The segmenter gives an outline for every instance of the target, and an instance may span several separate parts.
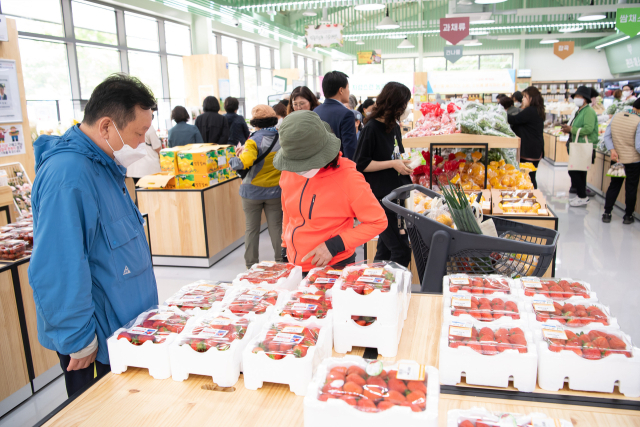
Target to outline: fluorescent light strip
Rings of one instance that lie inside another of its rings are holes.
[[[630,36],[625,36],[625,37],[608,42],[598,46],[596,46],[596,49],[598,49],[626,40],[630,38]]]
[[[311,4],[318,4],[331,3],[331,0],[311,0],[313,1],[295,2],[295,1],[283,3],[275,3],[269,4],[253,5],[241,6],[237,9],[246,9],[265,8],[276,7],[291,6],[295,5],[299,6]]]

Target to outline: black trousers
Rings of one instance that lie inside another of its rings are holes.
[[[57,353],[59,358],[61,367],[63,371],[65,379],[65,383],[68,397],[72,396],[88,384],[97,381],[105,375],[110,372],[110,365],[103,364],[97,360],[86,368],[73,371],[66,371],[71,359],[69,355],[64,355]]]
[[[625,211],[626,215],[632,215],[634,212],[636,203],[638,186],[640,181],[640,162],[635,163],[624,164],[626,176],[626,178],[611,178],[611,181],[606,193],[604,212],[610,214],[624,182],[625,188]]]
[[[375,260],[384,260],[393,261],[407,268],[411,260],[411,249],[407,233],[401,234],[398,225],[398,221],[397,214],[383,206],[388,220],[388,226],[379,236]]]
[[[534,187],[534,189],[538,189],[538,187],[536,179],[536,171],[533,171],[529,173],[529,174],[532,183]],[[540,161],[541,160],[534,161],[528,160],[524,160],[524,162],[529,162],[533,164],[536,168],[537,169],[539,165]],[[523,162],[522,158],[521,161],[522,162]]]
[[[587,171],[575,171],[573,170],[568,172],[570,176],[571,180],[571,187],[577,189],[577,196],[581,198],[586,198],[587,196],[586,192],[587,176]]]

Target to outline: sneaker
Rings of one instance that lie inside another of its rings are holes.
[[[587,187],[586,192],[587,197],[595,197],[597,193],[594,191],[588,188]]]
[[[630,224],[634,223],[635,219],[632,215],[624,215],[623,220],[623,224]]]
[[[577,189],[573,187],[571,187],[569,191],[570,194],[577,194]]]
[[[606,223],[610,223],[612,218],[612,215],[609,213],[604,213],[602,216],[602,222]]]
[[[577,197],[570,200],[569,205],[572,207],[580,207],[585,206],[589,203],[590,199],[588,197],[582,198]]]

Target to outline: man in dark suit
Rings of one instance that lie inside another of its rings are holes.
[[[357,146],[357,142],[353,112],[345,107],[342,103],[348,103],[350,94],[349,89],[348,76],[340,71],[333,71],[325,74],[322,84],[322,88],[326,99],[323,104],[315,108],[314,112],[318,114],[322,120],[328,123],[334,133],[341,141],[341,150],[344,156],[353,161]]]

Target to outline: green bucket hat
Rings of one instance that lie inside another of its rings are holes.
[[[308,110],[300,110],[287,115],[283,120],[279,129],[279,140],[280,148],[274,158],[273,164],[275,168],[282,171],[299,172],[323,168],[337,156],[340,150],[341,142],[332,132],[329,124],[321,120],[317,114]]]

